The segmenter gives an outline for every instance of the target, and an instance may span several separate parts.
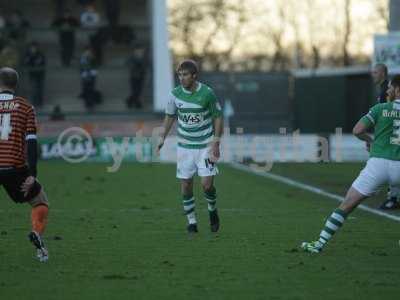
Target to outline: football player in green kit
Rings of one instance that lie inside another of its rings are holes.
[[[353,129],[353,133],[356,137],[365,142],[370,153],[370,157],[365,167],[361,172],[348,191],[344,200],[340,205],[328,218],[323,228],[317,241],[309,242],[303,242],[301,246],[304,250],[313,253],[317,253],[321,252],[328,242],[344,223],[347,217],[362,201],[376,193],[382,185],[389,184],[395,187],[400,187],[400,75],[395,75],[389,83],[388,94],[389,102],[378,104],[371,108],[368,114],[360,119]],[[370,128],[374,128],[374,138],[367,133]]]

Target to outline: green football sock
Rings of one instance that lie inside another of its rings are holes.
[[[336,209],[330,216],[326,221],[324,229],[321,231],[319,240],[317,241],[322,244],[320,245],[325,245],[340,228],[343,224],[347,216],[345,212],[344,211],[340,209]]]
[[[214,186],[211,190],[207,191],[204,192],[204,196],[206,201],[207,201],[208,205],[208,211],[214,211],[216,208],[216,197],[217,199],[216,190]]]
[[[193,196],[193,195],[189,196],[183,196],[183,205],[184,211],[187,217],[189,224],[194,224],[198,221],[196,221],[195,210],[195,200]]]

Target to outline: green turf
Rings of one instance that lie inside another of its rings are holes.
[[[221,232],[216,235],[209,232],[206,207],[198,186],[196,190],[200,233],[192,239],[185,232],[185,224],[173,165],[147,164],[125,164],[118,173],[106,173],[106,164],[87,164],[41,163],[40,176],[51,201],[51,213],[46,239],[50,253],[50,263],[42,264],[33,259],[33,250],[26,238],[29,227],[29,207],[7,201],[4,193],[0,191],[0,299],[215,299],[398,299],[400,270],[399,223],[359,211],[350,217],[341,231],[321,255],[310,255],[299,251],[298,246],[303,240],[316,239],[325,217],[336,207],[336,202],[224,166],[217,179],[218,201],[222,222]]]
[[[362,169],[365,163],[277,163],[272,166],[271,172],[277,174],[287,176],[291,178],[323,188],[331,192],[343,195]]]
[[[313,186],[321,188],[329,192],[337,194],[344,197],[348,189],[364,167],[365,163],[279,163],[274,165],[271,171],[272,173],[285,176]],[[378,208],[387,197],[387,188],[385,185],[378,194],[366,200],[364,204],[372,208]],[[397,210],[389,211],[393,215],[400,215],[400,211]]]

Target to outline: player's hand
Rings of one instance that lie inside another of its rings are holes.
[[[165,139],[162,138],[157,146],[156,151],[157,155],[160,156],[160,151],[164,144],[165,140]]]
[[[213,162],[217,162],[219,160],[220,156],[220,142],[218,141],[214,141],[212,144],[211,148],[210,159]]]
[[[36,178],[32,176],[28,176],[24,182],[23,182],[21,186],[21,190],[24,194],[24,198],[25,197],[27,196],[29,192],[32,188],[35,182]]]

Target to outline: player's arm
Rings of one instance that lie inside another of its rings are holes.
[[[214,93],[212,91],[210,94],[210,107],[213,120],[214,138],[211,147],[212,154],[212,158],[215,162],[216,161],[220,158],[220,145],[221,139],[223,132],[223,123],[222,112],[221,107]]]
[[[161,149],[164,144],[165,140],[169,133],[176,119],[176,117],[177,116],[173,115],[166,114],[166,115],[163,122],[163,132],[162,132],[160,141],[157,148],[158,148],[158,152]]]
[[[176,119],[176,114],[177,108],[175,103],[175,99],[172,93],[171,92],[167,105],[166,110],[166,114],[163,123],[163,131],[161,135],[160,141],[157,147],[157,148],[158,153],[163,146],[165,141],[165,140],[169,133]]]
[[[223,120],[222,116],[220,116],[218,117],[213,119],[214,135],[214,140],[219,142],[221,139],[223,132]]]
[[[214,139],[212,145],[212,153],[213,151],[214,160],[218,160],[220,156],[220,144],[223,131],[223,121],[222,116],[220,116],[213,119],[214,135]]]
[[[30,176],[26,178],[26,179],[21,186],[21,191],[24,192],[24,196],[27,196],[29,192],[33,186],[36,180],[37,174],[37,141],[36,137],[34,138],[30,138],[26,140],[27,158]]]
[[[27,195],[33,186],[36,180],[37,174],[37,167],[38,153],[37,148],[38,142],[37,144],[36,127],[36,118],[35,113],[33,107],[31,107],[28,112],[27,127],[25,139],[26,139],[26,148],[27,160],[30,176],[26,178],[25,182],[22,184],[21,189],[25,196]]]
[[[368,133],[369,129],[373,128],[375,125],[377,121],[379,113],[379,108],[378,106],[374,106],[368,113],[360,119],[354,127],[353,130],[353,135],[354,135],[359,139],[366,142],[367,150],[369,150],[369,148],[373,140],[372,136]]]
[[[353,135],[354,135],[359,139],[368,143],[370,143],[374,140],[368,132],[368,129],[371,127],[367,125],[361,120],[357,122],[353,129]]]
[[[38,155],[37,146],[37,140],[36,138],[33,138],[26,140],[27,152],[27,160],[30,174],[34,177],[37,177],[37,159]]]
[[[38,154],[37,147],[38,147],[36,131],[37,131],[35,111],[34,110],[32,106],[28,112],[27,126],[25,138],[26,140],[27,161],[29,169],[30,175],[34,177],[37,177],[37,168]]]

